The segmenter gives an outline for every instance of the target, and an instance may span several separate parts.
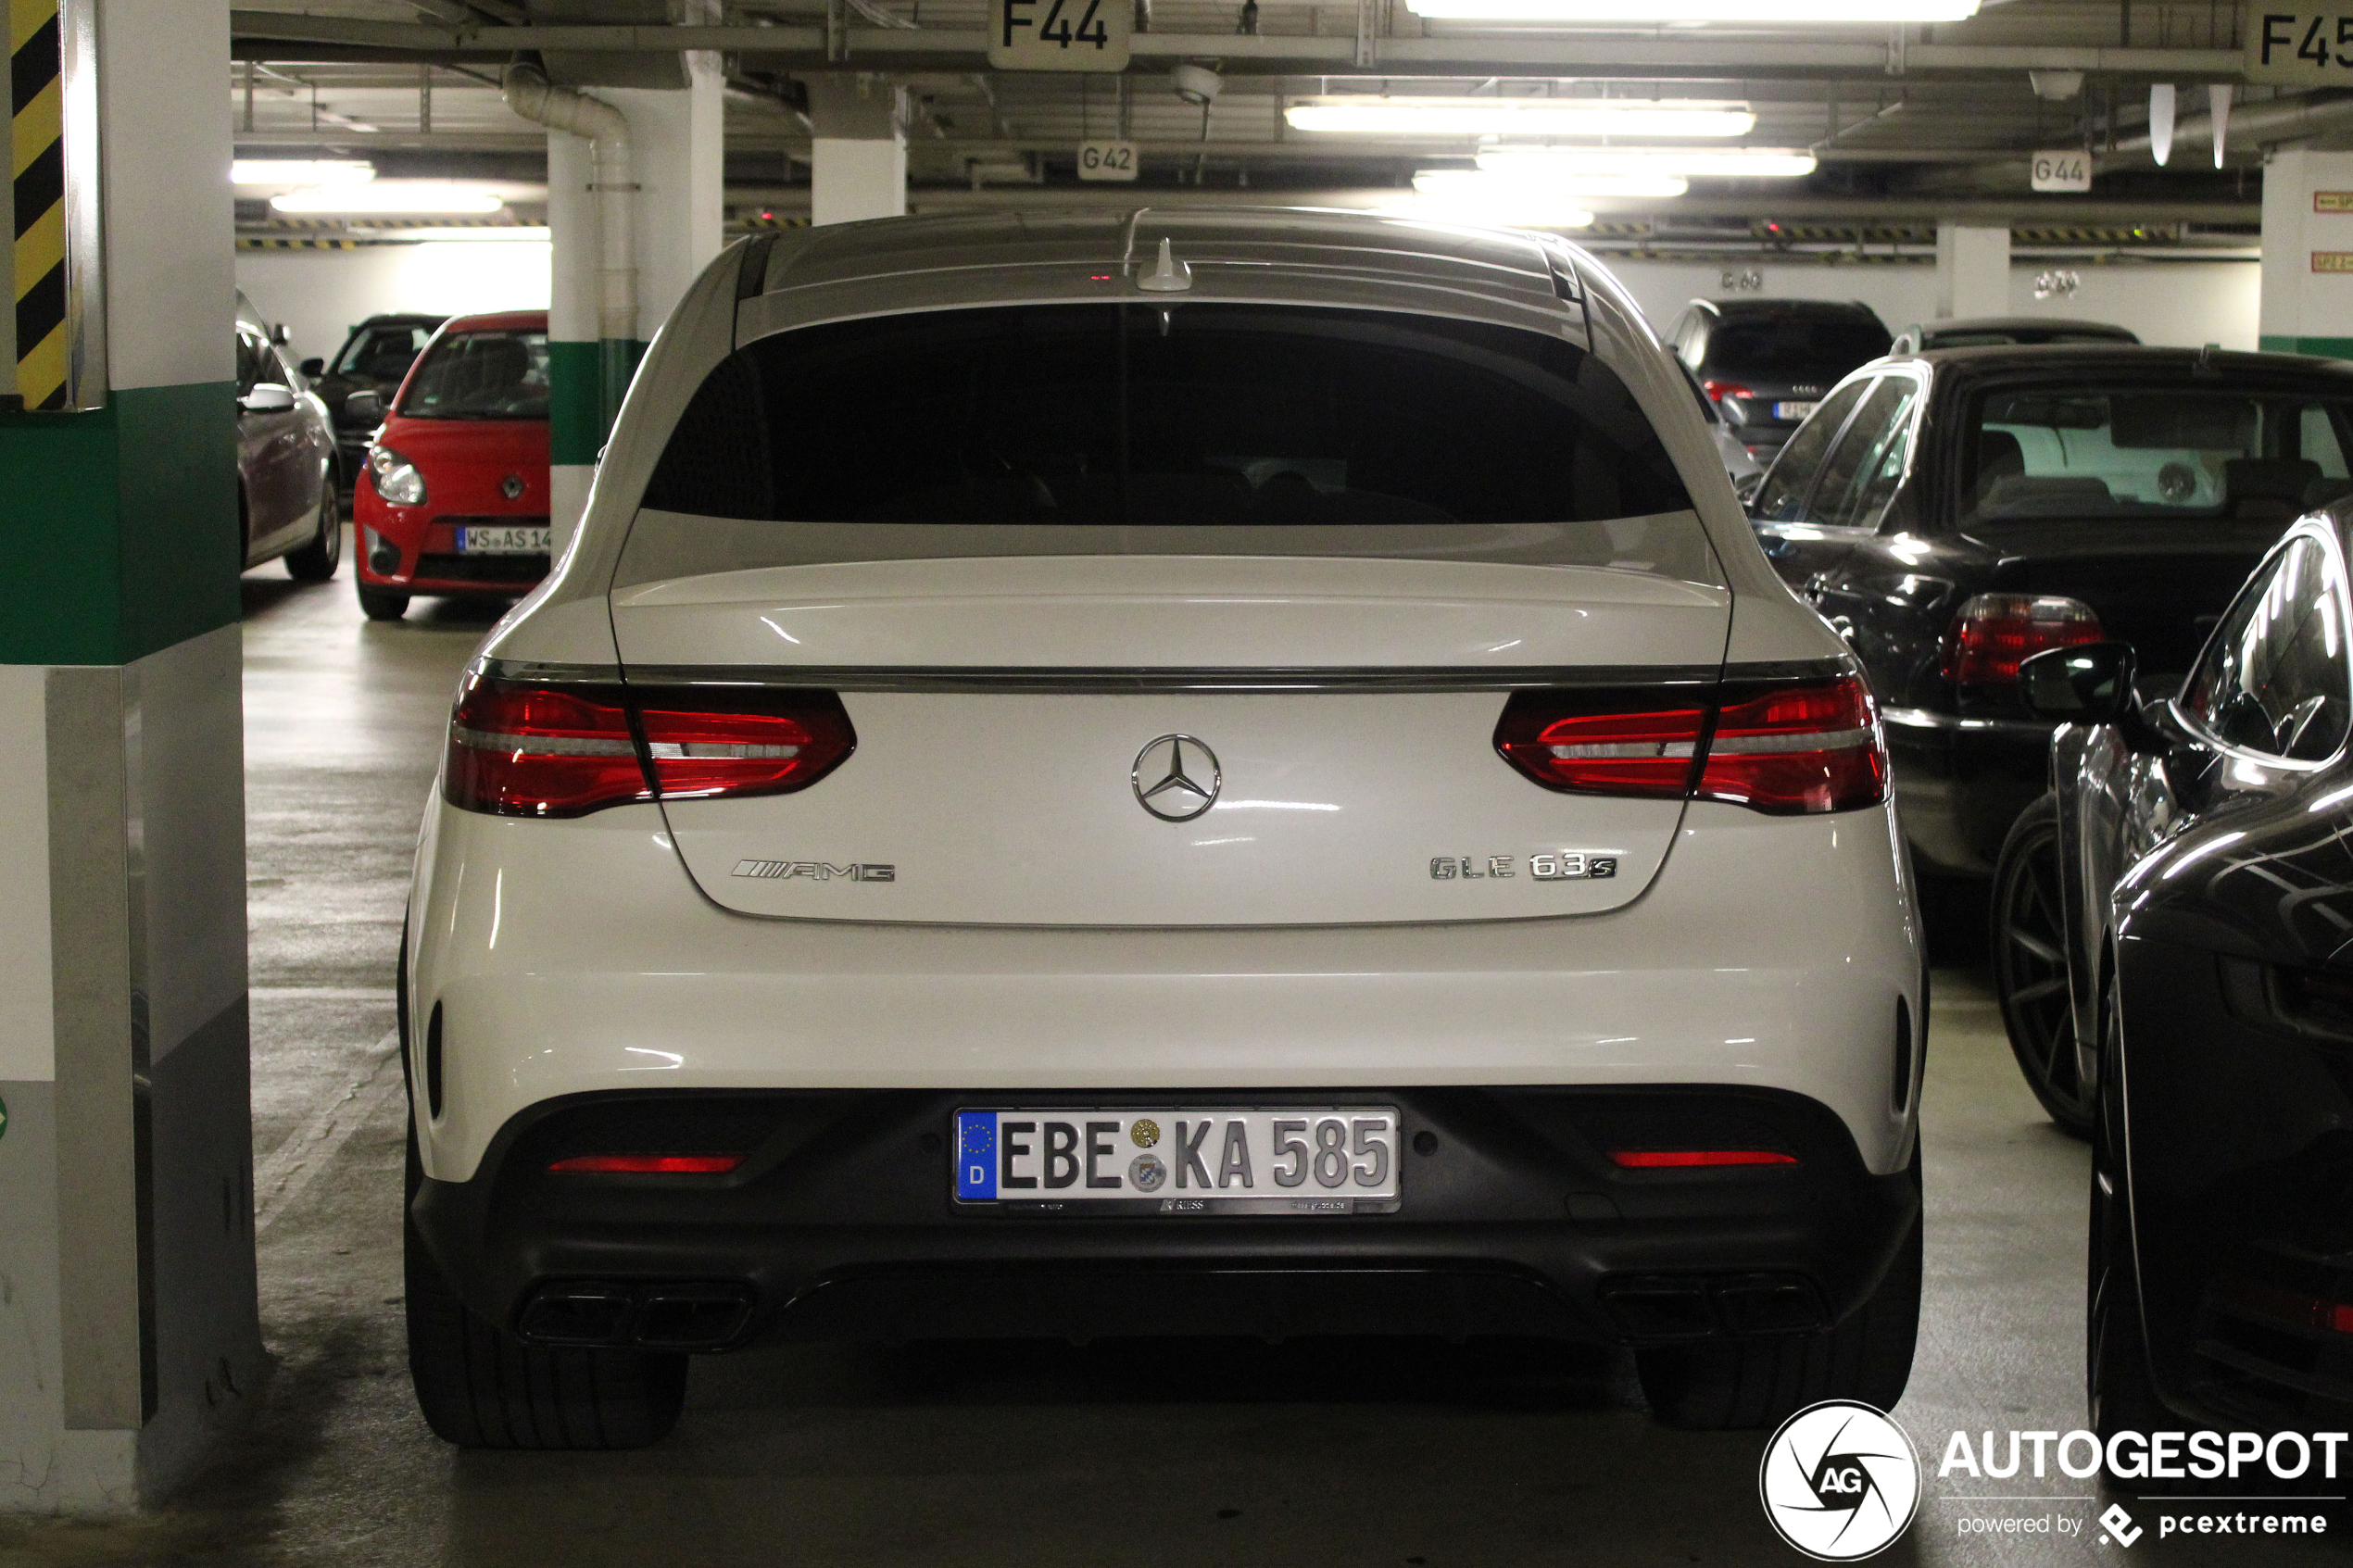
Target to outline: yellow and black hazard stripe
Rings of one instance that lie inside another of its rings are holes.
[[[68,364],[65,176],[61,35],[58,0],[8,0],[10,27],[14,236],[14,289],[18,395],[24,409],[57,409],[66,407]]]

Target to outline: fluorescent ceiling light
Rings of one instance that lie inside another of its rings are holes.
[[[272,198],[271,206],[278,212],[297,214],[392,215],[400,214],[444,215],[485,215],[502,210],[504,203],[498,196],[451,182],[379,182],[363,186],[329,186],[294,191]]]
[[[1506,146],[1481,151],[1477,157],[1480,171],[1500,176],[1535,180],[1571,180],[1592,176],[1664,175],[1688,178],[1795,178],[1812,173],[1818,163],[1812,155],[1804,152],[1772,149],[1722,148],[1603,149],[1516,147]]]
[[[1288,124],[1296,131],[1407,137],[1455,138],[1479,136],[1635,136],[1667,138],[1729,138],[1746,134],[1755,128],[1755,116],[1741,104],[1545,98],[1541,99],[1365,97],[1291,105],[1285,112]]]
[[[1441,201],[1481,201],[1486,200],[1554,201],[1573,206],[1590,198],[1668,199],[1684,194],[1689,185],[1680,175],[1629,173],[1530,178],[1473,170],[1434,170],[1416,173],[1414,182],[1417,194]]]
[[[1977,14],[1979,0],[1406,0],[1411,10],[1427,19],[1483,21],[1667,24],[1698,22],[1741,23],[1758,27],[1800,24],[1868,24],[1881,26],[1959,20]]]
[[[233,184],[309,186],[362,184],[374,180],[377,171],[371,163],[358,160],[233,159],[231,177]]]

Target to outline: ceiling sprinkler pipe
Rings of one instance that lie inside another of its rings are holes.
[[[598,336],[608,344],[633,345],[637,339],[637,287],[634,251],[634,184],[628,123],[621,111],[609,104],[575,91],[552,85],[536,67],[521,63],[510,66],[502,78],[502,94],[507,105],[522,119],[590,140],[595,168],[593,186],[598,215]],[[618,388],[608,388],[608,414],[618,402]]]

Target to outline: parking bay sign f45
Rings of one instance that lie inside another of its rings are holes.
[[[990,0],[987,59],[995,69],[1119,72],[1129,64],[1133,21],[1132,7],[1126,0]]]

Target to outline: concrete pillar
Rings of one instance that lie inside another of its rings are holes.
[[[723,74],[718,56],[695,51],[686,56],[688,84],[685,89],[594,88],[588,92],[623,112],[631,132],[637,327],[629,339],[600,345],[597,292],[598,216],[588,141],[564,132],[549,132],[549,221],[554,256],[550,320],[551,427],[551,520],[556,551],[562,551],[585,505],[597,459],[619,408],[618,395],[608,396],[605,362],[613,359],[632,370],[656,331],[695,278],[721,249],[724,211]]]
[[[835,73],[809,78],[812,135],[812,225],[903,216],[907,210],[904,92],[868,73]]]
[[[2007,227],[1979,227],[1940,222],[1937,232],[1935,319],[1939,320],[2010,315],[2009,284],[2010,230]]]
[[[0,578],[0,1509],[100,1513],[156,1501],[194,1472],[261,1386],[265,1368],[256,1306],[246,997],[237,474],[230,127],[214,69],[231,43],[227,6],[178,0],[67,0],[67,29],[94,23],[83,70],[64,80],[69,206],[94,176],[98,226],[66,238],[97,261],[81,286],[87,412],[0,412],[0,524],[12,545]],[[21,321],[45,263],[20,237],[14,255]],[[20,2],[12,14],[20,99],[39,10]],[[15,383],[29,402],[40,373],[20,361]]]
[[[2353,358],[2353,153],[2283,150],[2264,169],[2261,210],[2261,287],[2259,318],[2259,346],[2264,350]]]

